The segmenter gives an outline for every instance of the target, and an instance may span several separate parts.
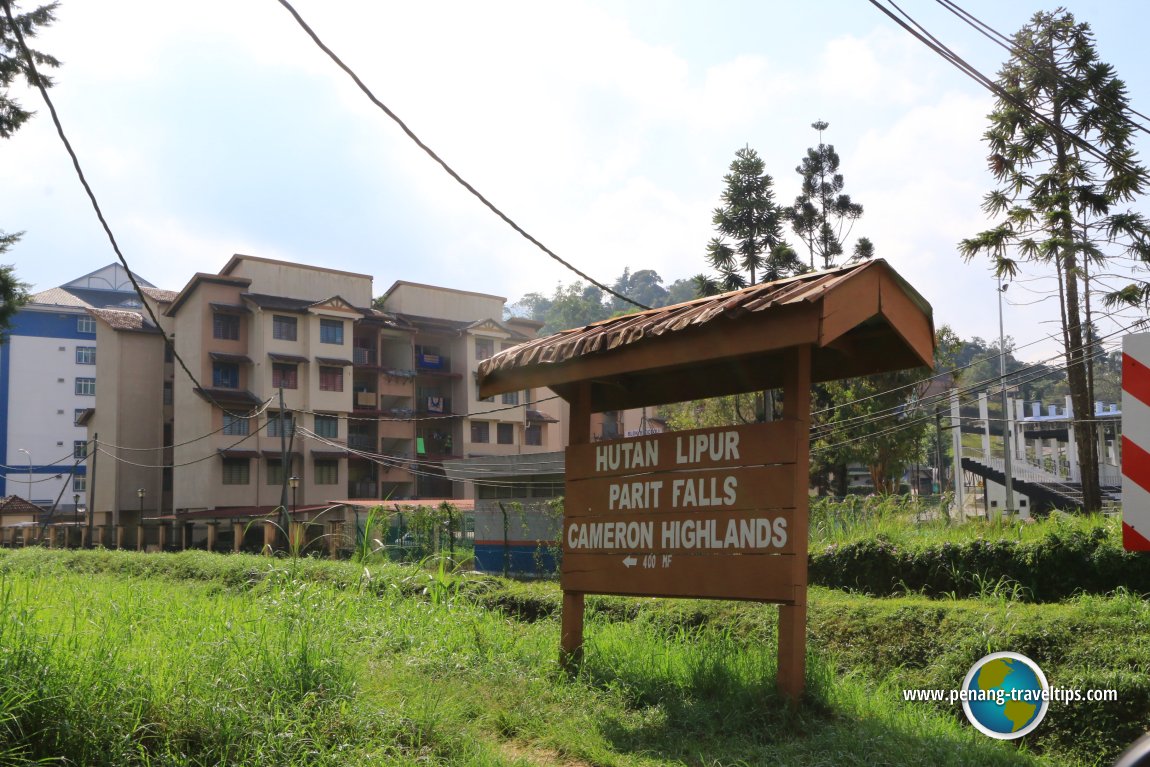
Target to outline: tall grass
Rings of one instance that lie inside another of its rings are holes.
[[[445,600],[404,583],[419,572],[394,566],[366,573],[358,564],[294,562],[254,557],[215,557],[250,578],[222,581],[80,573],[50,563],[167,562],[193,573],[197,557],[119,554],[109,559],[46,553],[0,555],[0,752],[9,764],[45,759],[85,765],[330,764],[531,765],[778,764],[1013,765],[1040,763],[1035,757],[989,741],[943,712],[906,707],[862,677],[842,677],[832,659],[811,655],[809,701],[794,708],[774,693],[774,647],[769,608],[754,608],[754,621],[689,625],[645,608],[620,621],[609,611],[591,612],[585,665],[573,680],[557,669],[557,621],[518,622],[470,601],[472,578]],[[447,570],[430,576],[446,583],[454,576]]]
[[[949,496],[921,499],[911,496],[849,496],[841,500],[822,498],[810,500],[810,544],[812,548],[833,544],[838,545],[875,538],[895,543],[924,545],[1006,538],[1025,542],[1041,540],[1052,532],[1067,536],[1077,531],[1088,535],[1099,528],[1109,536],[1120,536],[1121,520],[1117,516],[1096,514],[1089,515],[1052,512],[1043,518],[1024,521],[1015,518],[952,520],[948,515]]]

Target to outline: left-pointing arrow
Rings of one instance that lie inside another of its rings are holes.
[[[623,563],[625,567],[629,568],[635,566],[639,561],[633,556],[629,555],[624,558]]]

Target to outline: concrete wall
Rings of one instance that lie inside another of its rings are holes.
[[[357,307],[370,307],[372,302],[372,280],[370,276],[309,265],[243,256],[238,256],[229,272],[230,276],[245,277],[252,280],[251,292],[257,293],[318,301],[338,295]]]
[[[473,321],[481,319],[501,319],[506,299],[498,296],[448,288],[399,281],[394,284],[385,295],[385,311],[458,321]]]

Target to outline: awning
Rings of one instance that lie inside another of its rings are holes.
[[[351,360],[339,358],[321,357],[317,356],[315,360],[318,364],[332,366],[350,366],[354,364]]]
[[[534,423],[555,423],[559,422],[557,419],[541,411],[529,409],[526,412],[526,421]]]
[[[209,304],[213,311],[220,313],[243,314],[249,314],[252,312],[248,307],[241,305],[218,303],[213,302]]]
[[[343,450],[334,450],[312,449],[310,452],[313,458],[328,459],[338,459],[347,457],[347,452]]]
[[[245,355],[220,352],[209,352],[209,357],[215,361],[249,364],[253,361]]]
[[[309,358],[303,356],[279,353],[268,352],[268,357],[276,362],[296,364],[306,364],[310,362]]]
[[[257,458],[261,457],[260,452],[255,450],[238,449],[232,448],[221,448],[217,450],[221,457],[228,458]]]
[[[261,451],[263,458],[276,459],[282,459],[283,454],[281,450],[269,449],[264,449]],[[288,453],[290,459],[294,460],[302,456],[298,450],[293,450]]]
[[[245,390],[214,388],[195,388],[194,392],[206,400],[215,404],[231,406],[238,405],[254,406],[259,405],[262,401],[249,391]]]

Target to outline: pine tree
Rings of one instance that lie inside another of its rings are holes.
[[[1057,277],[1064,350],[1069,387],[1077,424],[1075,431],[1085,509],[1098,510],[1101,506],[1093,413],[1084,329],[1090,325],[1088,270],[1122,254],[1148,260],[1150,232],[1142,215],[1117,209],[1144,192],[1148,172],[1136,162],[1125,86],[1111,66],[1099,60],[1089,25],[1077,22],[1069,12],[1038,12],[1013,38],[1013,55],[1000,70],[997,81],[1001,89],[986,134],[991,172],[1000,186],[985,196],[982,209],[999,220],[996,226],[960,243],[960,251],[968,261],[979,253],[989,256],[999,277],[1015,277],[1024,261],[1051,268]]]
[[[736,156],[724,178],[725,188],[722,194],[722,205],[714,210],[712,222],[719,236],[712,238],[707,247],[707,261],[718,273],[718,277],[701,274],[694,278],[698,295],[708,295],[741,288],[758,282],[779,279],[802,270],[801,262],[783,238],[782,230],[783,214],[774,197],[773,180],[765,171],[764,163],[756,151],[747,146],[736,151]]]
[[[842,193],[844,178],[839,171],[840,159],[833,145],[824,143],[821,135],[830,125],[824,121],[817,121],[810,126],[819,132],[819,145],[815,148],[808,148],[806,156],[795,171],[803,177],[801,192],[786,214],[794,231],[807,246],[811,270],[815,269],[816,257],[821,260],[820,268],[829,269],[836,265],[836,258],[844,253],[843,244],[850,231],[850,225],[862,215],[863,207],[851,200],[850,196]],[[854,259],[873,257],[873,246],[869,240],[860,240],[855,249]]]

